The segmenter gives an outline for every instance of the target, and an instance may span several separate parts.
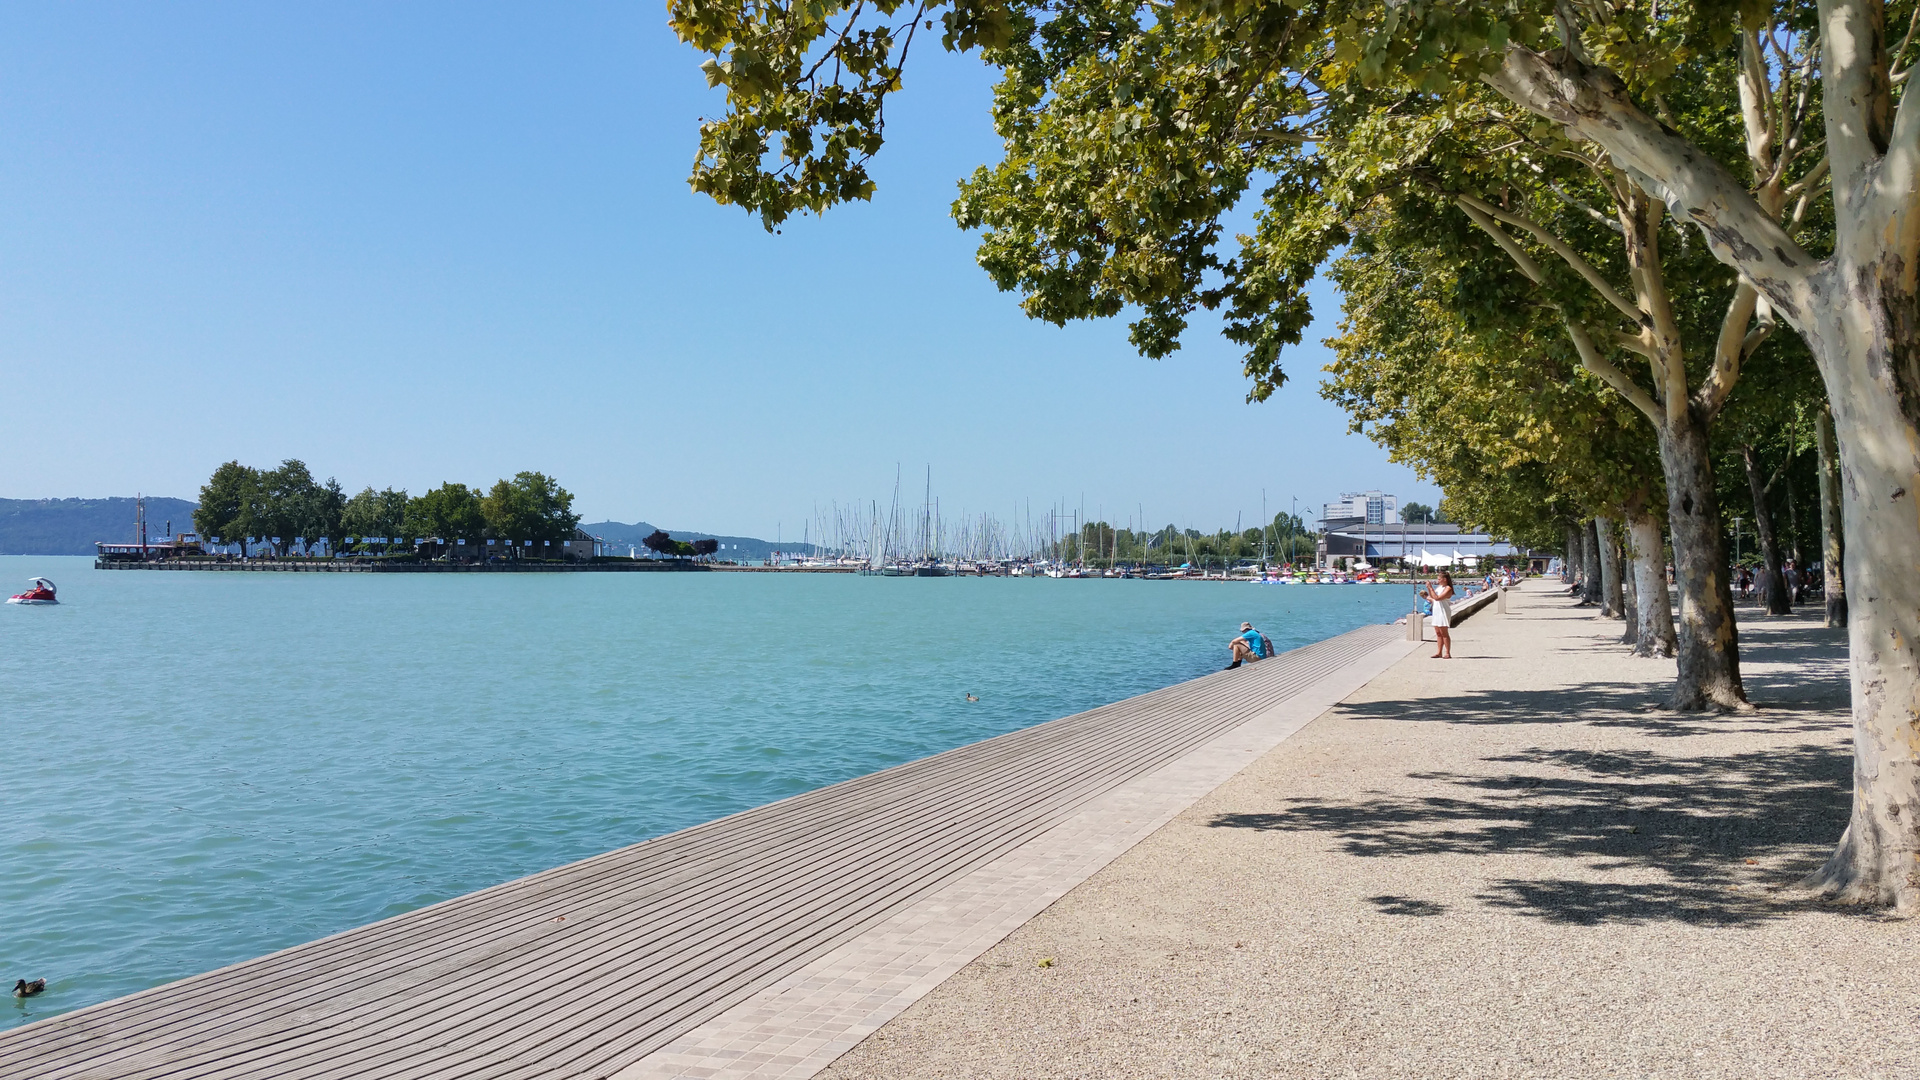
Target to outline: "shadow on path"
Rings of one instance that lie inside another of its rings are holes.
[[[1342,703],[1334,715],[1351,718],[1471,725],[1546,724],[1582,724],[1606,728],[1626,728],[1659,738],[1717,734],[1833,733],[1832,718],[1815,714],[1846,705],[1843,683],[1837,703],[1829,688],[1798,686],[1799,701],[1784,692],[1763,697],[1752,690],[1763,679],[1748,675],[1750,694],[1761,700],[1761,708],[1749,713],[1680,713],[1665,708],[1670,688],[1612,682],[1583,682],[1548,690],[1486,690],[1405,700]]]
[[[1775,918],[1818,902],[1783,898],[1773,891],[1792,883],[1818,865],[1846,822],[1851,761],[1844,745],[1796,745],[1733,755],[1679,758],[1639,750],[1607,752],[1535,749],[1482,760],[1512,770],[1478,775],[1438,772],[1410,773],[1408,779],[1452,789],[1446,793],[1414,795],[1374,794],[1359,800],[1295,799],[1278,812],[1219,814],[1208,823],[1214,827],[1327,833],[1353,858],[1406,858],[1437,855],[1526,855],[1578,861],[1565,875],[1539,879],[1502,878],[1477,899],[1553,921],[1584,924],[1665,920],[1732,926]],[[1435,903],[1391,896],[1370,898],[1386,914],[1433,915],[1445,909]],[[1580,870],[1603,876],[1625,871],[1638,882],[1587,880],[1572,875]],[[1666,881],[1646,882],[1646,871],[1657,871]]]

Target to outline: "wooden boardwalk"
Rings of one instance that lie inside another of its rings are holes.
[[[1364,628],[1241,670],[1216,674],[861,777],[180,982],[22,1027],[0,1036],[0,1075],[40,1078],[219,1079],[607,1077],[633,1064],[869,927],[1050,829],[1102,794],[1206,744],[1402,636],[1385,626]]]

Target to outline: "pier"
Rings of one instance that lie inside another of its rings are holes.
[[[996,942],[1415,647],[1393,626],[1370,626],[1263,661],[924,758],[138,994],[39,1021],[0,1035],[0,1072],[45,1080],[117,1078],[587,1078],[810,1076]]]

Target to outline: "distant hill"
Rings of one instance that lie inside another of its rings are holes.
[[[718,535],[689,530],[666,529],[675,540],[692,541],[702,539],[714,539],[724,545],[717,557],[730,559],[765,560],[774,549],[797,553],[803,548],[797,541],[782,545],[756,538]],[[606,521],[581,525],[587,533],[601,538],[609,545],[630,546],[644,552],[641,539],[655,531],[656,526],[646,522],[626,523]],[[625,554],[616,548],[612,553]]]
[[[20,500],[0,499],[0,555],[94,555],[96,542],[132,542],[138,539],[135,528],[135,502],[134,498]],[[193,531],[192,516],[196,503],[178,499],[150,497],[145,500],[149,539],[161,539],[170,520],[175,533]]]

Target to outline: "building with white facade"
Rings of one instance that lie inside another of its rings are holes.
[[[1397,496],[1375,490],[1362,492],[1340,494],[1339,500],[1323,504],[1322,521],[1330,528],[1337,522],[1364,522],[1369,525],[1395,524],[1401,521]]]
[[[1477,567],[1485,563],[1516,563],[1524,560],[1534,571],[1543,572],[1551,554],[1544,552],[1533,552],[1476,530],[1470,531],[1455,523],[1414,524],[1396,523],[1382,528],[1349,518],[1346,523],[1322,532],[1318,538],[1316,565],[1323,568],[1392,565],[1404,568]]]

